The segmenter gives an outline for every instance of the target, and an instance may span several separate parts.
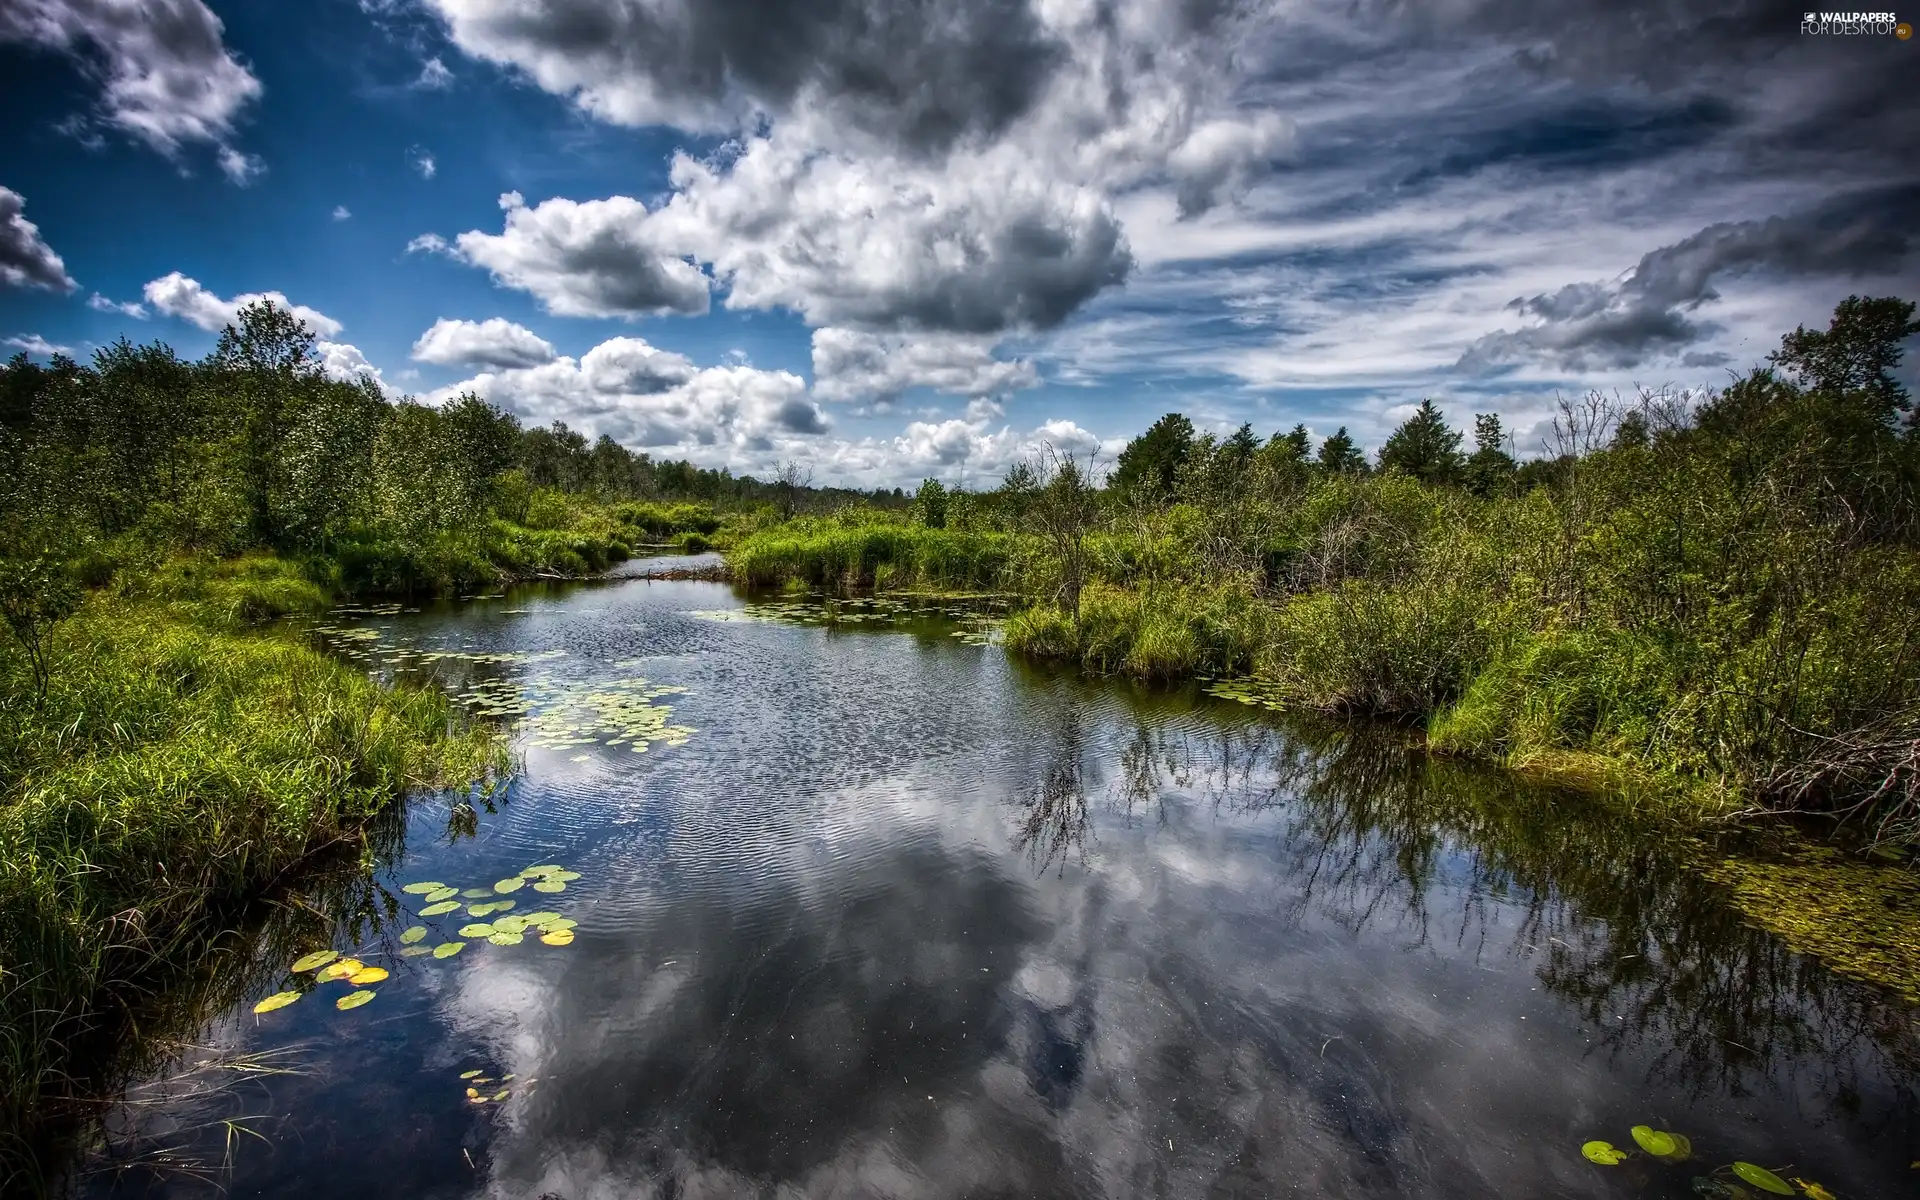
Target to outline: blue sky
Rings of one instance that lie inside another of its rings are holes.
[[[1111,0],[319,0],[301,5],[159,0],[8,0],[0,25],[0,343],[79,356],[122,335],[202,354],[240,297],[274,292],[304,310],[337,373],[374,371],[388,391],[435,401],[471,389],[533,421],[559,419],[650,452],[753,472],[794,456],[825,480],[884,487],[930,476],[985,484],[1041,442],[1114,450],[1163,411],[1184,410],[1209,429],[1348,426],[1371,447],[1424,395],[1466,427],[1473,412],[1500,411],[1529,452],[1556,391],[1716,384],[1851,292],[1919,297],[1920,43],[1882,35],[1803,35],[1796,8],[1734,0],[1644,7],[1458,0],[1439,5]]]

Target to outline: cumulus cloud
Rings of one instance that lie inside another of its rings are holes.
[[[8,188],[0,187],[0,283],[9,288],[35,288],[66,293],[76,290],[78,284],[67,274],[63,260],[42,237],[37,226],[24,217],[25,198]]]
[[[469,391],[537,424],[561,419],[595,436],[605,434],[639,449],[670,447],[727,462],[749,461],[827,432],[827,418],[807,394],[806,382],[794,373],[734,365],[699,368],[683,356],[657,348],[637,338],[613,338],[594,347],[578,360],[563,355],[536,366],[484,372],[433,393],[435,403]]]
[[[426,59],[420,73],[413,86],[422,90],[446,90],[452,86],[454,78],[452,73],[438,56]]]
[[[671,313],[698,314],[709,310],[709,281],[698,267],[677,257],[662,245],[647,209],[640,201],[622,196],[582,203],[554,198],[530,208],[518,192],[508,192],[499,199],[507,219],[500,235],[471,231],[459,235],[451,244],[432,233],[415,238],[408,249],[445,253],[490,272],[496,284],[529,292],[553,313],[564,316],[633,318]]]
[[[264,160],[257,156],[243,153],[227,146],[221,146],[217,153],[217,163],[230,182],[245,187],[267,170]]]
[[[339,322],[309,307],[292,303],[284,294],[277,291],[241,294],[229,299],[222,299],[194,280],[176,271],[145,284],[144,299],[156,311],[188,322],[206,331],[215,332],[237,322],[239,310],[250,303],[266,301],[286,310],[306,324],[308,329],[320,338],[336,337],[344,328]]]
[[[812,332],[812,362],[816,395],[828,400],[893,399],[912,386],[927,387],[949,394],[981,397],[1036,385],[1038,374],[1029,361],[995,359],[992,339],[960,335],[896,335],[831,327]]]
[[[148,313],[144,306],[138,302],[115,302],[95,291],[89,298],[87,302],[89,308],[99,312],[114,313],[137,319],[147,319]]]
[[[524,368],[552,361],[557,356],[554,346],[524,327],[501,318],[492,318],[479,322],[441,318],[413,344],[411,356],[414,360],[441,365],[485,366],[499,368]]]
[[[432,154],[425,150],[417,148],[409,152],[409,161],[415,170],[420,174],[423,179],[430,180],[434,178],[437,172],[437,164]]]
[[[398,398],[403,392],[387,382],[379,368],[373,365],[355,345],[319,339],[316,348],[323,373],[331,378],[347,382],[371,381],[388,399]]]
[[[188,143],[214,144],[222,149],[221,165],[231,179],[237,166],[257,162],[229,148],[241,111],[261,94],[261,84],[223,44],[224,25],[201,0],[13,0],[0,8],[0,41],[23,41],[72,55],[100,86],[99,119],[171,157]],[[258,171],[250,169],[239,176],[241,182]]]
[[[38,334],[25,334],[6,338],[0,343],[37,357],[51,357],[57,354],[72,355],[73,347],[52,343]]]

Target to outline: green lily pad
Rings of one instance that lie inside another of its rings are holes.
[[[1732,1164],[1732,1171],[1743,1180],[1764,1191],[1774,1194],[1792,1196],[1796,1194],[1794,1189],[1783,1179],[1765,1168],[1749,1162],[1737,1161]]]
[[[295,991],[283,991],[267,997],[258,1002],[253,1008],[254,1013],[259,1014],[273,1011],[287,1006],[297,1001],[302,997],[302,993]]]
[[[1626,1152],[1603,1140],[1593,1140],[1582,1144],[1581,1151],[1584,1157],[1597,1164],[1609,1166],[1616,1165],[1629,1156]]]
[[[416,925],[404,930],[399,936],[399,940],[406,945],[411,945],[424,939],[429,931],[425,926]]]
[[[449,941],[441,944],[433,949],[433,956],[440,959],[448,958],[459,953],[464,947],[465,943],[458,941]]]
[[[473,1069],[460,1073],[459,1078],[465,1080],[470,1080],[482,1075],[482,1069]]]
[[[505,1100],[509,1094],[509,1089],[501,1089],[493,1095],[492,1099],[496,1102]]]
[[[480,888],[476,887],[463,890],[459,895],[470,900],[488,898],[494,894],[490,888]]]
[[[556,893],[563,892],[566,888],[566,883],[559,881],[548,879],[532,884],[534,890],[544,893]]]
[[[425,894],[424,899],[428,904],[435,904],[452,899],[458,895],[458,889],[451,887],[443,886]]]
[[[575,929],[579,923],[573,919],[564,917],[559,917],[544,923],[541,927],[544,932],[555,932]]]
[[[549,872],[547,878],[554,881],[567,882],[579,879],[581,876],[579,872],[568,870]]]
[[[334,950],[322,950],[309,953],[296,960],[291,968],[296,974],[314,970],[327,964],[340,957],[339,952]]]
[[[409,894],[423,895],[443,888],[445,885],[436,881],[428,881],[411,883],[403,886],[401,890]]]
[[[492,944],[502,946],[517,945],[523,941],[523,934],[516,932],[495,931],[487,940]]]
[[[410,958],[423,956],[433,952],[433,948],[422,945],[410,945],[402,948],[399,952],[400,956]]]
[[[349,993],[336,1000],[335,1004],[336,1008],[344,1011],[359,1007],[371,1001],[377,993],[370,989],[361,989]]]
[[[516,876],[497,881],[493,886],[495,891],[499,893],[507,893],[518,890],[526,883],[525,878]]]
[[[420,910],[420,915],[426,917],[438,916],[458,910],[462,907],[457,901],[449,900],[429,905]]]
[[[1676,1138],[1668,1132],[1656,1130],[1647,1125],[1636,1125],[1629,1130],[1632,1138],[1643,1150],[1656,1157],[1665,1158],[1675,1155],[1679,1149],[1679,1144]]]
[[[496,930],[492,924],[481,922],[464,925],[459,931],[460,937],[473,938],[490,937]]]
[[[520,872],[521,877],[537,876],[566,869],[558,865],[541,865],[527,868]]]
[[[524,916],[513,915],[500,918],[492,923],[496,931],[502,933],[524,933],[529,923]]]
[[[532,925],[543,925],[552,921],[562,919],[561,914],[557,912],[546,910],[542,910],[525,915],[525,920]]]

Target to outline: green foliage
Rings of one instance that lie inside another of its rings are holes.
[[[1323,441],[1316,460],[1323,471],[1332,475],[1354,475],[1365,474],[1367,470],[1366,460],[1344,425]]]
[[[1161,417],[1144,433],[1134,439],[1120,452],[1111,483],[1116,492],[1126,495],[1137,494],[1148,500],[1161,500],[1172,496],[1195,441],[1195,430],[1190,420],[1182,414],[1172,413]]]
[[[1460,480],[1465,465],[1460,450],[1462,435],[1448,426],[1443,415],[1430,399],[1424,399],[1416,411],[1389,436],[1380,453],[1379,464],[1382,471],[1397,471],[1431,485],[1453,484]]]
[[[930,529],[946,528],[948,513],[948,492],[937,479],[929,478],[924,480],[915,494],[912,511],[915,522]]]
[[[1007,534],[958,531],[897,523],[844,523],[834,520],[803,520],[749,535],[730,551],[729,563],[733,578],[749,585],[764,586],[795,582],[835,590],[881,586],[960,590],[997,590],[1007,586],[1013,541]]]
[[[45,699],[50,667],[44,642],[51,626],[72,613],[79,604],[79,591],[66,568],[44,551],[31,557],[0,557],[0,616],[28,658],[36,702]]]

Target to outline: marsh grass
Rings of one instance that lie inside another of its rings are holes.
[[[43,704],[26,703],[24,657],[9,647],[0,663],[0,1012],[0,1128],[29,1131],[65,1098],[84,1092],[73,1058],[197,966],[239,905],[284,883],[318,853],[364,849],[370,826],[411,789],[463,785],[505,769],[502,747],[487,731],[459,720],[445,695],[421,688],[384,688],[284,631],[255,628],[259,618],[309,608],[325,596],[289,564],[257,558],[174,564],[116,594],[97,592],[51,635],[52,677]]]
[[[1009,534],[933,528],[899,522],[844,524],[829,520],[802,520],[750,534],[729,552],[729,565],[733,579],[752,587],[797,586],[845,591],[869,588],[997,591],[1008,585],[1015,539]]]

